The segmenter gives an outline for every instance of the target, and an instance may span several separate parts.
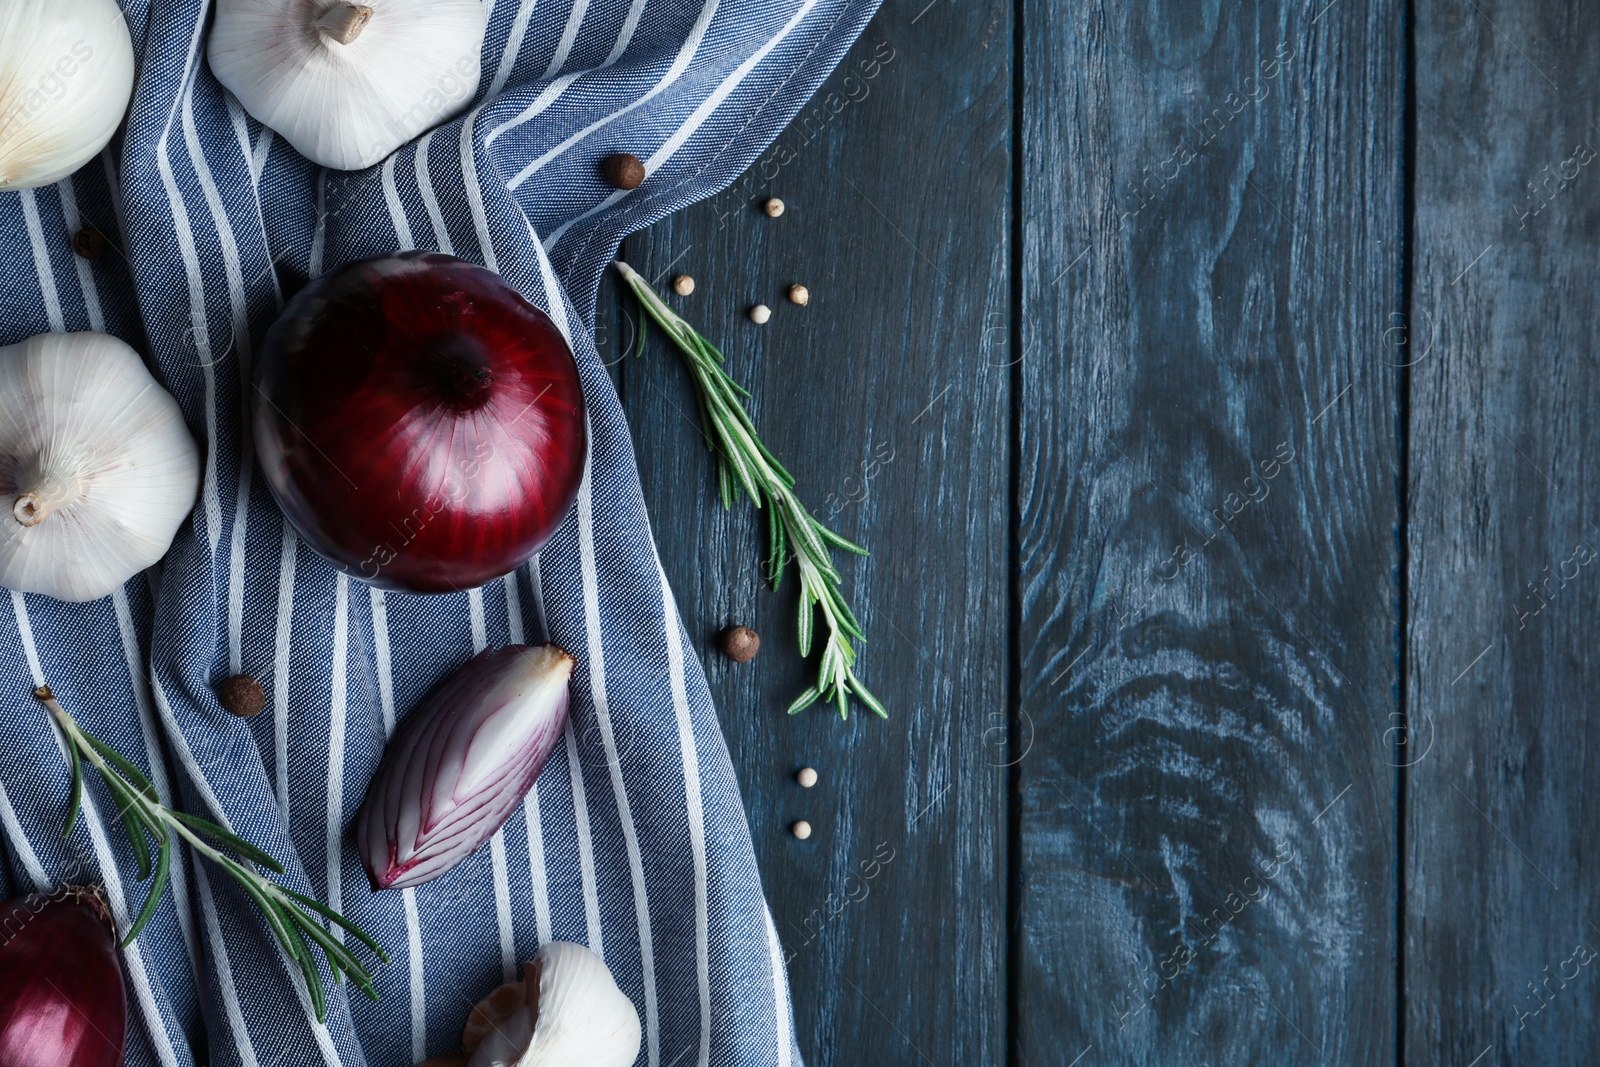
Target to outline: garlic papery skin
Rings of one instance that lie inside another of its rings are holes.
[[[219,0],[207,52],[213,72],[252,116],[284,137],[299,152],[319,165],[342,170],[364,169],[381,161],[402,145],[460,112],[478,88],[488,9],[480,0],[369,0],[361,4],[330,0]]]
[[[41,335],[0,351],[0,587],[79,603],[105,597],[161,559],[196,501],[201,457],[175,400],[159,386],[133,348],[112,336],[87,333]]]
[[[475,1008],[463,1036],[463,1048],[469,1055],[466,1067],[632,1067],[641,1048],[641,1027],[638,1012],[631,1000],[621,991],[600,957],[583,945],[557,941],[544,945],[533,962],[524,965],[523,981],[500,987]]]
[[[127,24],[115,0],[0,0],[0,190],[28,189],[55,183],[78,170],[106,146],[124,119],[132,94],[135,66],[133,48]]]

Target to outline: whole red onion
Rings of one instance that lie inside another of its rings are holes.
[[[126,999],[113,925],[107,904],[95,889],[66,888],[53,895],[19,898],[0,903],[0,1067],[119,1067],[123,1059],[126,1030]]]
[[[512,645],[483,651],[443,682],[403,723],[390,740],[356,819],[358,846],[373,889],[402,888],[423,884],[453,869],[494,835],[523,801],[559,741],[567,721],[570,677],[576,661],[557,646]]]
[[[475,587],[513,570],[533,555],[567,514],[581,480],[587,445],[584,405],[576,364],[555,325],[492,272],[450,256],[429,252],[409,252],[359,262],[315,281],[295,296],[267,334],[256,370],[253,428],[256,447],[269,485],[291,523],[306,541],[340,567],[379,586],[439,594]]]

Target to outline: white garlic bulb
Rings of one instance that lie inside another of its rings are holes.
[[[320,165],[346,171],[372,166],[418,135],[460,112],[478,88],[488,11],[481,0],[368,0],[363,4],[324,0],[219,0],[208,53],[213,72],[251,115],[286,138],[299,152]]]
[[[583,945],[557,941],[544,945],[533,963],[524,964],[523,981],[504,984],[475,1006],[462,1037],[470,1067],[632,1067],[641,1047],[641,1025],[634,1005],[618,987],[601,958]]]
[[[199,481],[199,453],[175,400],[157,384],[134,349],[112,336],[86,333],[41,335],[0,350],[0,586],[68,601],[89,601],[111,594],[131,577],[161,560],[193,505]]]
[[[0,0],[0,190],[26,189],[52,184],[75,172],[104,148],[124,119],[132,94],[135,67],[132,43],[126,22],[115,0]]]

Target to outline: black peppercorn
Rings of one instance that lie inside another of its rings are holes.
[[[107,240],[102,232],[94,226],[86,226],[75,233],[72,238],[72,245],[75,252],[80,256],[89,260],[96,260],[103,256],[108,246]]]
[[[265,706],[265,694],[262,686],[255,678],[243,673],[229,678],[218,687],[219,700],[224,709],[236,717],[249,718],[260,712]]]
[[[604,162],[604,171],[607,182],[616,188],[630,190],[639,187],[645,179],[646,171],[643,162],[636,156],[629,153],[620,153],[608,156]]]

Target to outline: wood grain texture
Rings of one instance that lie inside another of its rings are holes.
[[[985,326],[1008,323],[1011,124],[1009,6],[917,5],[885,8],[807,109],[736,189],[671,217],[625,245],[623,255],[663,291],[678,272],[697,279],[694,295],[668,299],[729,354],[731,372],[753,392],[752,411],[766,441],[800,478],[799,493],[817,515],[876,550],[868,561],[842,560],[847,589],[868,632],[859,674],[892,711],[887,724],[858,709],[845,724],[819,706],[790,719],[783,712],[815,672],[796,658],[794,574],[775,595],[759,576],[766,529],[745,501],[726,513],[716,501],[714,469],[700,442],[693,399],[675,354],[656,337],[642,359],[622,358],[633,327],[625,319],[608,326],[662,561],[703,658],[737,767],[777,928],[789,954],[801,1049],[812,1065],[875,1063],[996,1064],[1005,1062],[1006,773],[1005,760],[1010,375],[974,359]],[[730,622],[754,626],[764,643],[755,662],[735,665],[716,652],[715,633]],[[774,194],[788,203],[782,218],[768,219],[757,205]],[[751,324],[745,311],[759,301],[775,312],[766,327]],[[793,779],[803,764],[819,770],[820,784],[805,791]],[[799,817],[811,821],[816,835],[801,843],[787,829]],[[784,299],[795,281],[811,289],[805,309]]]
[[[1054,1064],[1586,1063],[1600,1047],[1593,967],[1600,945],[1587,754],[1598,741],[1584,709],[1596,675],[1587,643],[1600,602],[1600,514],[1588,497],[1600,406],[1593,254],[1600,232],[1600,127],[1591,116],[1600,13],[1569,0],[1542,5],[1415,0],[1414,53],[1403,2],[1106,5],[1017,0],[1015,23],[1004,6],[886,9],[830,84],[741,186],[630,241],[624,254],[650,275],[694,274],[699,289],[676,304],[729,350],[769,441],[798,468],[813,507],[877,551],[847,572],[871,636],[862,674],[896,711],[891,724],[780,715],[807,677],[793,659],[792,589],[774,596],[760,584],[758,518],[714,507],[686,383],[664,348],[623,359],[633,327],[603,293],[602,346],[614,352],[666,568],[707,662],[741,778],[795,990],[801,1044],[811,1061]],[[740,668],[714,652],[715,631],[732,621],[763,632],[763,657]],[[807,310],[783,300],[795,280],[813,291]],[[756,209],[769,194],[789,202],[779,221]],[[776,311],[764,329],[744,317],[756,301]],[[791,779],[807,763],[822,773],[812,792]],[[805,844],[786,833],[803,816],[818,830]]]
[[[1168,2],[1128,5],[1030,0],[1025,5],[1020,349],[994,348],[991,361],[1015,361],[1021,390],[1018,524],[1020,839],[1016,1038],[1019,1064],[1377,1064],[1395,1059],[1395,777],[1387,731],[1396,708],[1397,520],[1396,374],[1385,335],[1400,294],[1403,25],[1398,1],[1352,4]]]
[[[1600,725],[1589,711],[1598,680],[1592,640],[1600,598],[1600,513],[1593,488],[1600,451],[1600,372],[1594,364],[1600,333],[1594,262],[1600,231],[1600,135],[1594,109],[1600,10],[1574,0],[1526,4],[1478,0],[1466,6],[1418,0],[1414,332],[1419,342],[1412,381],[1410,704],[1418,759],[1408,778],[1406,1044],[1412,1061],[1490,1065],[1590,1063],[1600,1049],[1600,969],[1591,961],[1600,949],[1600,855],[1593,847],[1596,818],[1591,755],[1600,743]]]

